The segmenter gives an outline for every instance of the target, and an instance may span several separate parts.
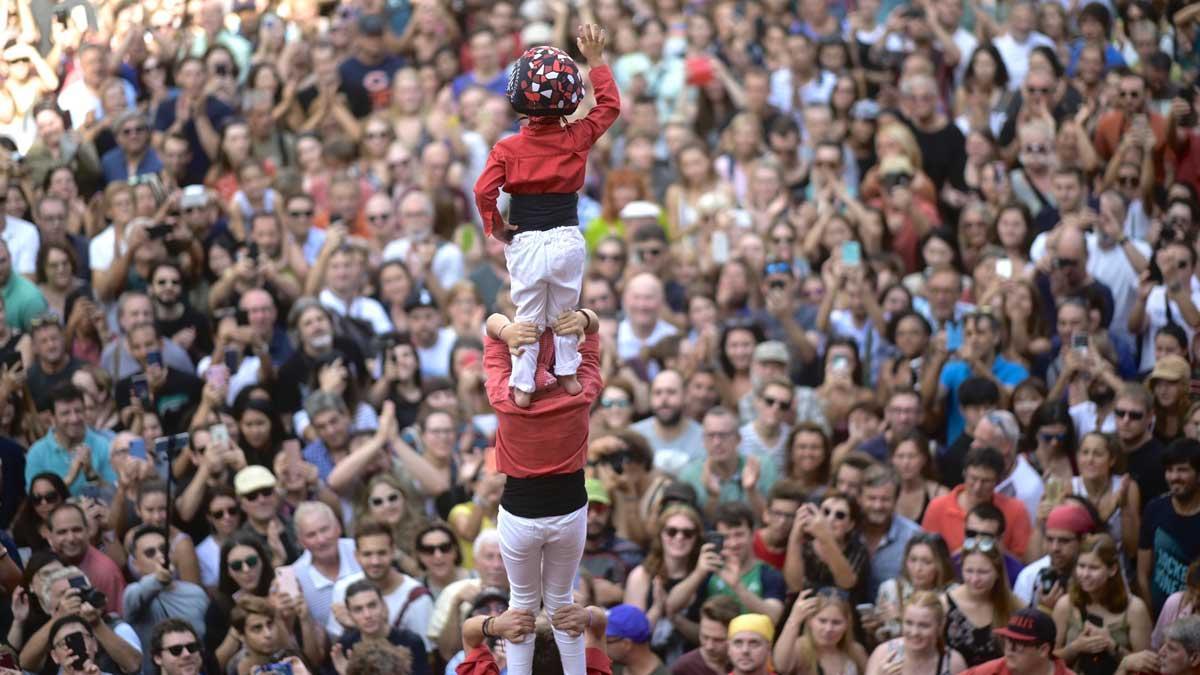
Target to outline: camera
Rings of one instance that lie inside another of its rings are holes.
[[[1066,579],[1062,578],[1057,571],[1050,567],[1046,567],[1038,573],[1037,582],[1040,592],[1044,595],[1049,594],[1055,585],[1059,583],[1065,583]]]
[[[81,601],[94,607],[103,610],[107,601],[106,595],[102,592],[89,585],[84,577],[75,577],[69,580],[70,587],[79,590],[79,596]]]
[[[599,459],[598,463],[610,466],[614,472],[619,475],[623,474],[625,464],[633,457],[628,450],[623,450],[618,452],[612,453],[605,455]]]
[[[168,236],[172,228],[170,224],[160,223],[147,228],[147,234],[152,239],[160,240],[164,239]]]
[[[250,242],[248,246],[248,255],[251,260],[256,263],[258,262],[260,254],[260,250],[259,245],[255,242]]]

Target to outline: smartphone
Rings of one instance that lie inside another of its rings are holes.
[[[230,436],[228,428],[225,424],[216,424],[209,428],[211,442],[215,444],[219,443],[224,444],[228,444],[230,440]]]
[[[1102,617],[1096,614],[1088,612],[1086,615],[1086,619],[1087,623],[1103,628],[1104,622]]]
[[[151,350],[146,354],[147,367],[156,365],[161,367],[163,364],[161,351],[155,350]]]
[[[859,266],[861,263],[861,244],[857,241],[847,241],[842,244],[842,262],[848,266]]]
[[[129,447],[129,457],[145,460],[148,460],[146,444],[143,438],[138,437],[131,440]]]
[[[156,464],[169,462],[171,448],[170,447],[171,437],[157,437],[154,442],[154,457],[153,459]]]
[[[729,261],[730,255],[730,244],[728,236],[724,231],[717,231],[712,233],[710,242],[712,261],[719,265],[725,264]]]
[[[147,234],[152,239],[165,239],[172,229],[170,224],[164,224],[157,224],[147,228]]]
[[[1080,351],[1085,351],[1088,346],[1089,335],[1085,332],[1077,332],[1072,335],[1072,349]]]
[[[716,553],[720,554],[722,552],[725,536],[724,535],[714,530],[710,530],[705,533],[705,542],[713,545]]]
[[[855,605],[855,610],[860,617],[871,615],[875,612],[875,605],[870,603],[863,603]]]
[[[64,638],[67,647],[73,656],[72,667],[75,670],[82,670],[87,659],[87,654],[83,632],[75,632],[68,635]]]
[[[1013,264],[1011,259],[1007,258],[1003,258],[996,261],[995,266],[996,275],[1005,279],[1011,279],[1013,275]]]
[[[228,347],[224,351],[224,364],[230,374],[237,372],[240,359],[240,353],[236,348]]]
[[[205,372],[205,380],[219,389],[223,388],[228,383],[230,371],[224,364],[212,364]]]
[[[276,569],[275,575],[279,591],[294,596],[299,596],[301,592],[294,569],[290,566],[283,566]]]
[[[148,381],[144,373],[139,373],[132,376],[132,383],[134,391],[134,395],[141,400],[144,409],[149,407],[149,390]]]
[[[848,358],[840,355],[834,357],[831,365],[834,370],[840,372],[848,372],[850,368]]]

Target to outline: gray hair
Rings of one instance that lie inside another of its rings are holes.
[[[994,410],[985,414],[983,418],[998,429],[1007,443],[1014,447],[1020,442],[1020,426],[1014,414],[1006,410]]]
[[[1166,639],[1179,643],[1189,656],[1200,653],[1200,616],[1193,615],[1177,620],[1166,629]]]
[[[85,573],[78,566],[67,566],[49,573],[43,577],[40,587],[36,591],[43,607],[52,613],[53,609],[51,602],[51,589],[53,584],[63,579],[82,577],[86,583],[90,586],[90,581]]]
[[[290,309],[287,322],[290,329],[297,330],[300,317],[309,310],[315,308],[325,313],[326,317],[332,322],[332,317],[328,309],[322,305],[316,297],[310,296],[307,296],[297,299]]]
[[[331,410],[346,414],[349,413],[348,407],[345,401],[341,396],[321,390],[318,390],[311,393],[304,402],[304,408],[311,422],[321,413]]]
[[[500,537],[499,530],[495,529],[489,529],[481,532],[475,539],[473,543],[473,554],[477,559],[480,555],[482,548],[487,545],[491,545],[500,546]]]
[[[863,474],[862,488],[871,488],[889,485],[895,489],[897,495],[901,488],[901,480],[899,475],[895,469],[890,463],[886,464],[876,462],[867,467]]]
[[[316,501],[305,501],[298,505],[293,515],[293,523],[297,525],[308,518],[316,516],[324,516],[336,523],[340,526],[341,522],[330,506],[324,502]]]
[[[139,121],[145,123],[148,127],[149,123],[148,117],[138,110],[134,109],[123,112],[119,114],[112,125],[112,129],[119,132],[123,126],[131,121]]]

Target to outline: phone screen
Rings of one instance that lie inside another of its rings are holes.
[[[130,457],[145,460],[147,459],[146,445],[145,440],[139,437],[140,438],[135,438],[130,441],[129,452]]]
[[[849,266],[857,266],[861,264],[861,247],[858,241],[848,241],[843,243],[842,248],[842,262]]]

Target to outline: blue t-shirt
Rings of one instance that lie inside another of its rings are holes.
[[[971,368],[965,361],[956,359],[945,364],[940,375],[940,384],[949,392],[947,406],[947,445],[952,444],[963,431],[965,424],[958,398],[958,387],[973,374]],[[992,364],[991,373],[1007,387],[1013,387],[1025,380],[1028,376],[1027,370],[1021,365],[1007,361],[1001,356],[997,356]]]

